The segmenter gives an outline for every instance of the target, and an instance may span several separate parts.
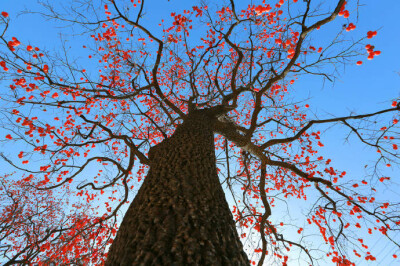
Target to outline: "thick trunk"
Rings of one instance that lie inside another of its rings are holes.
[[[137,195],[127,211],[116,237],[110,249],[106,265],[235,265],[249,265],[248,258],[244,252],[230,211],[217,175],[214,147],[214,140],[210,118],[200,112],[194,112],[176,131],[174,135],[150,150],[151,165],[147,176]]]

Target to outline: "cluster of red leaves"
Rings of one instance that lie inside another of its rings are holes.
[[[0,214],[0,237],[2,241],[0,248],[0,262],[8,263],[47,265],[52,262],[58,264],[80,263],[89,264],[101,264],[104,258],[105,247],[104,243],[109,237],[111,230],[107,222],[99,223],[97,218],[90,216],[91,211],[82,204],[76,203],[71,207],[68,203],[68,194],[61,197],[56,195],[56,192],[49,190],[38,190],[33,187],[35,179],[32,175],[18,180],[15,174],[0,177],[0,203],[2,207]]]
[[[381,52],[379,51],[374,51],[374,49],[375,47],[369,44],[365,46],[366,51],[367,49],[368,55],[368,60],[371,60],[375,57],[373,56],[377,56],[381,54]]]
[[[11,51],[15,51],[15,47],[19,46],[21,44],[19,40],[15,37],[12,37],[12,40],[8,42],[8,46]]]

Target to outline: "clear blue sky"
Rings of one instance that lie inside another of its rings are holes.
[[[314,77],[302,77],[294,86],[296,96],[303,98],[312,97],[309,101],[311,111],[318,113],[320,118],[327,117],[331,114],[338,115],[348,115],[350,110],[358,113],[371,112],[381,109],[390,107],[391,99],[400,98],[400,33],[399,28],[400,0],[389,0],[385,1],[373,0],[360,0],[358,22],[355,18],[355,13],[352,13],[349,22],[353,22],[358,26],[352,34],[360,36],[370,30],[378,30],[378,35],[370,42],[383,52],[373,60],[369,62],[366,58],[359,57],[364,63],[360,67],[353,64],[345,67],[334,83],[327,82],[323,83],[321,79]],[[58,29],[53,22],[44,21],[40,16],[29,14],[17,16],[25,7],[32,10],[41,10],[34,0],[0,0],[0,11],[6,11],[10,14],[11,20],[9,36],[16,36],[24,43],[31,43],[46,47],[50,50],[57,49],[60,39],[59,32],[67,32],[71,29]],[[362,178],[365,174],[365,165],[368,165],[375,155],[373,151],[366,148],[356,141],[347,143],[344,142],[345,133],[339,128],[335,127],[323,136],[325,146],[322,150],[322,154],[332,158],[336,168],[345,170],[356,179]],[[156,0],[160,2],[153,10],[147,10],[144,21],[156,25],[162,17],[169,17],[170,12],[182,10],[183,6],[190,7],[196,1],[172,0]],[[387,246],[379,244],[376,238],[369,241],[370,245],[376,248],[381,265],[399,265],[394,263],[391,256],[394,251],[393,246]],[[74,54],[80,57],[82,43],[79,37],[72,37],[64,35],[63,39],[70,40],[69,45],[76,49]],[[399,168],[388,172],[396,179],[400,179]],[[330,33],[321,29],[318,38],[322,39]],[[339,17],[337,23],[348,23],[343,17]],[[390,192],[393,198],[400,196],[397,192]],[[54,5],[63,1],[53,0]],[[395,236],[400,242],[400,233]],[[363,264],[367,265],[379,265],[377,264]],[[0,133],[0,138],[4,135]]]

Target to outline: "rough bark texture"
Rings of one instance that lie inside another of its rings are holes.
[[[151,165],[147,176],[137,195],[127,211],[113,244],[110,249],[106,265],[235,265],[250,265],[247,256],[244,252],[236,230],[234,222],[217,175],[212,126],[213,119],[201,111],[194,111],[176,131],[173,136],[151,149],[150,154]]]

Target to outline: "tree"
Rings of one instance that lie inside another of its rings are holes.
[[[35,179],[31,174],[17,181],[12,180],[12,175],[5,175],[0,178],[0,197],[2,208],[0,215],[0,248],[2,265],[26,265],[36,263],[43,263],[40,265],[47,265],[51,263],[64,264],[71,263],[78,265],[93,263],[100,264],[104,258],[104,250],[111,231],[107,223],[102,226],[92,220],[97,220],[90,207],[81,203],[75,203],[69,212],[67,211],[68,201],[66,195],[71,196],[67,188],[63,192],[67,194],[62,197],[57,197],[55,192],[51,190],[38,190],[33,186]],[[36,183],[37,187],[41,186]]]
[[[103,1],[76,1],[67,15],[44,2],[42,15],[48,18],[69,23],[91,37],[93,41],[85,40],[84,49],[90,49],[89,63],[85,69],[64,46],[60,54],[44,52],[33,44],[22,44],[18,37],[8,37],[9,15],[3,11],[0,62],[3,78],[9,82],[9,89],[2,97],[4,108],[3,128],[11,131],[5,137],[11,142],[24,143],[26,149],[19,153],[20,161],[4,156],[9,164],[23,171],[33,171],[41,181],[37,184],[25,183],[44,192],[74,183],[78,196],[86,196],[88,201],[97,204],[93,199],[106,193],[105,201],[107,213],[92,223],[94,227],[116,217],[138,182],[144,181],[125,215],[107,255],[106,265],[156,264],[161,265],[246,265],[250,262],[243,250],[241,238],[248,239],[253,245],[250,263],[261,265],[276,259],[286,266],[290,256],[318,263],[323,253],[338,265],[350,265],[353,258],[363,256],[367,260],[376,260],[359,235],[358,229],[371,233],[379,232],[399,247],[399,243],[390,233],[400,229],[399,202],[379,202],[375,194],[377,181],[392,182],[379,167],[398,164],[398,113],[400,106],[394,99],[391,107],[362,114],[320,118],[309,113],[297,97],[289,98],[302,74],[321,76],[331,81],[341,65],[352,63],[362,64],[361,57],[372,59],[381,53],[369,42],[378,32],[371,30],[357,40],[347,41],[356,27],[351,18],[345,25],[337,20],[338,15],[348,19],[352,10],[356,11],[356,2],[340,0],[332,2],[276,0],[273,4],[265,1],[244,6],[232,0],[225,3],[196,5],[159,23],[160,31],[145,21],[146,5],[143,1],[108,1],[104,7],[104,14],[96,13]],[[318,126],[340,125],[367,147],[373,148],[379,155],[369,180],[355,180],[330,165],[332,161],[318,154],[323,144]],[[288,205],[297,198],[309,205],[309,212],[303,216],[308,228],[273,219],[273,209],[282,201]],[[234,219],[243,230],[239,236],[221,184],[225,183],[232,194]],[[332,34],[318,49],[313,40],[327,27]],[[309,241],[318,241],[322,246],[310,246]],[[319,233],[318,237],[312,235],[312,227]],[[299,237],[290,233],[294,227]],[[259,238],[250,239],[255,231]]]

